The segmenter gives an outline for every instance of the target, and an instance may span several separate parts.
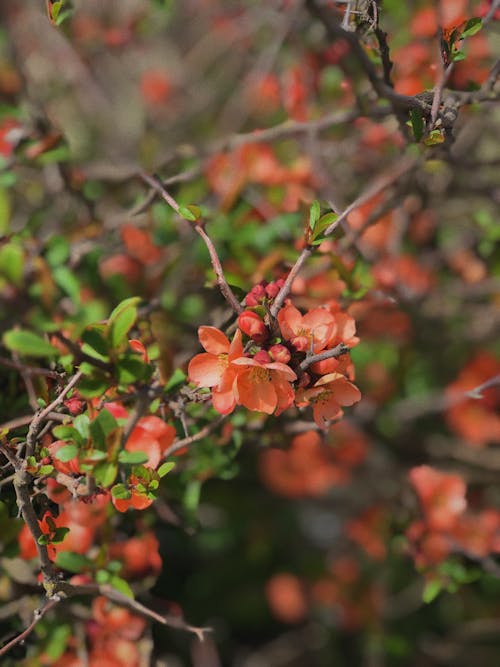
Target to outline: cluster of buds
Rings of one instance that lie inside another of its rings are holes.
[[[199,387],[210,388],[214,408],[221,414],[230,414],[238,404],[251,410],[277,415],[294,404],[298,407],[312,406],[315,421],[320,428],[327,428],[330,421],[342,416],[342,406],[352,405],[360,399],[360,392],[352,382],[355,373],[347,351],[358,342],[353,319],[341,310],[337,303],[333,302],[324,307],[311,309],[304,315],[287,299],[275,319],[265,305],[279,293],[283,280],[272,283],[256,285],[246,297],[247,308],[238,316],[238,327],[231,342],[219,329],[207,326],[199,327],[199,337],[205,352],[194,357],[188,366],[189,380]]]
[[[285,281],[282,279],[277,279],[279,280],[268,283],[267,281],[262,281],[253,287],[249,293],[245,296],[245,304],[249,307],[255,307],[272,301],[280,291],[283,286]]]

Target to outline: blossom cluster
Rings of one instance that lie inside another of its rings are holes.
[[[206,352],[197,355],[189,362],[188,377],[197,387],[210,388],[213,406],[221,414],[230,414],[238,404],[250,410],[278,415],[294,404],[298,407],[312,407],[315,422],[321,428],[326,428],[329,422],[342,416],[342,407],[351,405],[359,401],[361,394],[353,382],[354,370],[347,351],[356,343],[354,319],[341,311],[337,302],[330,302],[324,307],[313,308],[303,315],[288,299],[274,318],[269,307],[281,289],[282,281],[257,284],[247,296],[245,302],[247,307],[239,316],[236,330],[231,341],[221,330],[211,326],[201,326],[198,331],[200,342]]]

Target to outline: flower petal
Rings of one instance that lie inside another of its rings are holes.
[[[235,388],[238,403],[253,411],[264,412],[268,414],[272,414],[277,406],[278,399],[273,383],[265,379],[260,381],[256,378],[252,368],[238,375],[235,382]]]
[[[206,353],[202,353],[195,356],[190,362],[188,366],[188,376],[190,381],[201,387],[212,387],[217,385],[221,382],[222,376],[227,367],[227,359],[222,359],[212,354]]]
[[[216,355],[228,353],[230,345],[229,341],[223,332],[214,327],[208,326],[201,326],[198,330],[199,339],[201,344],[207,352]]]

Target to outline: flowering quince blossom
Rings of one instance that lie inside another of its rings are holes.
[[[443,473],[428,466],[424,465],[413,468],[408,475],[411,482],[416,491],[420,501],[429,527],[433,530],[449,530],[466,508],[466,484],[460,475]]]
[[[233,391],[233,383],[238,370],[233,364],[234,360],[243,355],[242,335],[240,329],[237,330],[231,343],[223,332],[214,327],[208,326],[201,326],[198,331],[199,339],[206,352],[196,355],[190,362],[188,368],[188,379],[199,387],[212,387],[212,400],[214,408],[221,414],[228,414],[232,412],[237,404]]]
[[[282,309],[278,314],[278,320],[283,337],[293,345],[296,350],[303,352],[314,351],[312,352],[317,353],[326,348],[335,331],[335,321],[333,317],[326,309],[320,308],[315,308],[303,316],[295,306],[289,304]]]
[[[296,404],[300,407],[312,404],[314,420],[320,428],[325,429],[328,421],[342,416],[343,412],[340,406],[350,406],[360,400],[361,394],[358,388],[350,382],[341,373],[330,373],[320,378],[312,387],[298,390],[296,400]]]
[[[297,379],[295,372],[288,366],[280,362],[272,361],[268,353],[262,350],[252,358],[242,357],[234,360],[233,364],[241,368],[234,381],[234,393],[237,402],[251,410],[264,412],[271,415],[276,409],[277,416],[292,404],[294,399],[294,390],[290,383]]]

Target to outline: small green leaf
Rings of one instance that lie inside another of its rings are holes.
[[[479,32],[482,28],[482,19],[479,17],[475,17],[468,20],[462,33],[462,38],[469,37],[474,35]]]
[[[105,330],[105,325],[93,325],[86,328],[83,332],[81,338],[83,343],[82,348],[82,352],[100,360],[105,361],[109,361],[109,346],[104,334]]]
[[[27,356],[36,357],[51,357],[59,355],[59,351],[42,337],[30,331],[16,329],[12,329],[3,334],[3,341],[6,347],[10,350]]]
[[[54,469],[53,465],[48,464],[46,465],[41,465],[38,471],[39,475],[48,475],[52,473]]]
[[[127,581],[116,575],[113,575],[109,580],[110,585],[121,593],[130,598],[134,600],[134,594]]]
[[[165,462],[158,468],[157,472],[160,477],[161,478],[168,474],[175,466],[175,462]]]
[[[74,427],[79,433],[83,440],[87,440],[89,436],[89,426],[90,422],[89,418],[87,414],[82,414],[75,417],[73,423]]]
[[[135,451],[131,452],[123,450],[118,454],[118,461],[123,464],[135,465],[145,463],[148,461],[148,456],[143,452],[139,451]]]
[[[57,566],[70,572],[78,573],[85,569],[90,567],[93,563],[87,557],[81,554],[69,551],[65,552],[61,552],[57,553],[55,562]]]
[[[4,277],[15,286],[20,286],[23,279],[24,271],[24,251],[19,243],[13,241],[0,246],[0,275],[6,276]]]
[[[95,444],[101,447],[106,447],[106,439],[108,435],[118,428],[118,423],[113,415],[105,408],[103,408],[96,417],[89,425],[89,433],[94,443]]]
[[[422,596],[422,600],[427,604],[431,602],[438,596],[442,589],[442,585],[441,581],[437,579],[434,579],[427,582],[424,589]]]
[[[70,531],[69,527],[58,527],[54,532],[54,533],[51,540],[52,543],[57,544],[62,542],[66,536]]]
[[[310,207],[309,224],[310,230],[314,231],[316,224],[320,217],[321,213],[321,209],[319,201],[314,200]]]
[[[457,51],[452,54],[452,59],[451,57],[452,62],[459,62],[465,60],[466,56],[464,52],[462,51]]]
[[[416,142],[419,143],[423,135],[424,126],[423,117],[421,109],[415,108],[410,109],[410,118],[413,134]]]
[[[72,445],[67,445],[60,448],[55,454],[55,458],[63,462],[67,462],[71,460],[77,456],[78,452],[78,447],[74,444],[70,444]]]
[[[201,212],[199,208],[195,206],[179,206],[178,213],[181,217],[189,221],[195,222],[201,216]]]
[[[107,462],[103,462],[96,465],[94,469],[94,476],[97,482],[104,487],[108,487],[112,485],[116,478],[118,470],[117,464]]]
[[[79,281],[73,272],[66,266],[58,266],[53,269],[52,273],[54,281],[62,291],[66,293],[76,304],[80,304],[80,291],[81,287]]]
[[[119,384],[127,385],[146,378],[151,372],[150,364],[145,364],[142,360],[136,357],[124,357],[117,362],[116,369]]]
[[[187,377],[185,373],[181,369],[177,368],[170,377],[165,387],[165,391],[167,392],[182,384],[186,381]]]
[[[131,496],[131,491],[123,484],[115,484],[111,489],[111,495],[118,499],[129,499]]]
[[[37,542],[38,544],[46,546],[49,544],[50,544],[50,536],[46,534],[43,534],[38,537]]]
[[[80,380],[78,387],[80,393],[83,398],[93,398],[102,396],[109,387],[109,381],[103,374],[97,374],[92,377],[85,377]]]
[[[70,441],[74,441],[78,444],[83,444],[84,441],[81,436],[79,432],[76,428],[70,426],[64,425],[59,425],[54,427],[52,431],[56,438],[60,440]]]
[[[140,297],[132,297],[123,301],[112,311],[106,329],[107,339],[112,348],[118,348],[126,341],[128,333],[137,319],[137,306],[140,301]]]

